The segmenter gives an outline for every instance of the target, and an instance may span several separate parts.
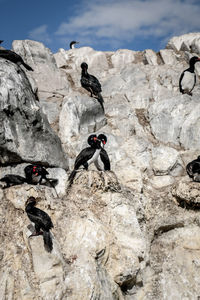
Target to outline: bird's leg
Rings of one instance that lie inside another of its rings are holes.
[[[44,232],[40,231],[40,226],[39,226],[35,224],[35,230],[29,237],[41,235],[43,235],[43,233]]]

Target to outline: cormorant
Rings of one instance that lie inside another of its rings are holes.
[[[37,200],[33,197],[29,197],[26,202],[25,205],[25,210],[30,221],[34,223],[35,225],[35,232],[29,237],[34,236],[41,235],[42,233],[44,242],[44,246],[47,252],[51,252],[53,248],[53,245],[51,236],[50,229],[54,227],[52,222],[51,219],[48,214],[40,209],[35,207]]]
[[[103,148],[101,148],[100,155],[98,159],[99,160],[100,158],[100,160],[103,164],[104,168],[104,171],[109,171],[110,169],[110,161],[107,153],[105,149]],[[88,143],[91,147],[94,143],[93,138],[96,137],[100,140],[101,140],[104,146],[107,142],[107,137],[103,134],[99,134],[98,137],[94,134],[95,135],[90,135],[88,139]],[[102,169],[98,162],[98,161],[95,164],[97,168],[97,169],[102,171]]]
[[[88,137],[88,142],[90,145],[90,147],[88,147],[82,150],[77,157],[75,161],[74,168],[69,177],[68,180],[71,186],[71,184],[72,184],[76,174],[77,170],[82,166],[87,170],[88,170],[88,166],[94,162],[96,165],[96,162],[98,159],[101,150],[103,145],[102,141],[97,138],[96,135],[92,135]]]
[[[186,168],[187,174],[188,174],[191,179],[192,177],[194,181],[200,181],[200,156],[198,156],[197,159],[196,159],[191,162],[187,164]]]
[[[101,94],[102,88],[101,90],[101,85],[97,78],[95,76],[91,75],[87,72],[88,67],[87,63],[83,62],[81,65],[82,72],[81,74],[81,78],[80,83],[81,81],[81,86],[90,92],[92,94],[90,95],[92,98],[93,94],[94,94],[101,105],[104,111],[103,102],[104,102],[103,98]]]
[[[195,67],[194,66],[196,62],[200,61],[200,58],[199,58],[195,56],[189,60],[189,68],[183,71],[180,77],[179,82],[179,89],[182,94],[187,94],[192,96],[192,91],[195,85],[196,81]]]
[[[21,65],[23,65],[27,70],[32,71],[33,71],[33,69],[23,61],[22,57],[16,53],[10,50],[4,50],[0,49],[0,57],[1,57],[10,61],[20,66]]]
[[[9,174],[6,175],[2,178],[0,180],[1,182],[5,182],[7,185],[3,188],[7,188],[11,186],[18,185],[22,184],[26,182],[26,178],[23,177],[19,175]]]
[[[79,44],[79,42],[75,41],[71,41],[70,45],[70,49],[74,49],[76,44]]]
[[[110,162],[109,157],[105,149],[103,148],[102,147],[100,154],[100,158],[104,166],[104,171],[110,171]],[[104,134],[100,134],[99,136],[98,134],[98,139],[101,140],[104,145],[107,143],[107,138]]]
[[[24,170],[27,182],[31,184],[40,184],[42,183],[42,179],[46,179],[44,180],[48,181],[48,178],[45,176],[49,174],[45,168],[40,165],[36,164],[37,165],[29,165],[24,168]]]

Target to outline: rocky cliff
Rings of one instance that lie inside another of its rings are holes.
[[[30,300],[34,299],[55,300],[67,299],[74,300],[141,300],[198,299],[200,295],[200,278],[199,274],[200,262],[200,211],[200,184],[192,181],[186,174],[185,167],[188,162],[196,158],[200,145],[200,87],[199,83],[200,65],[196,64],[197,82],[192,96],[180,94],[178,87],[180,73],[188,66],[189,57],[200,54],[200,32],[172,38],[164,49],[156,53],[149,49],[142,52],[123,49],[115,52],[106,52],[96,51],[89,47],[67,50],[61,49],[54,55],[43,44],[29,40],[13,42],[13,50],[22,56],[25,62],[33,68],[35,72],[29,72],[6,60],[0,58],[0,164],[0,178],[9,173],[24,176],[23,167],[32,162],[41,163],[47,167],[50,177],[58,178],[57,195],[51,187],[25,184],[4,189],[0,187],[0,284],[0,299]],[[87,144],[88,134],[93,133],[105,133],[109,140],[105,147],[110,157],[112,172],[100,172],[91,166],[88,171],[79,171],[72,186],[68,188],[67,177],[77,155]],[[42,236],[28,238],[32,229],[24,209],[25,201],[30,195],[41,199],[38,206],[51,216],[54,226],[52,231],[53,251],[49,253],[45,251]],[[105,114],[96,99],[80,86],[80,64],[84,61],[88,63],[90,73],[96,76],[102,84],[102,93],[105,103]]]

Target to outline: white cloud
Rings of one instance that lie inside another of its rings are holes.
[[[94,40],[104,40],[109,39],[116,43],[124,42],[126,40],[130,41],[137,37],[158,37],[163,39],[167,36],[177,35],[189,32],[200,30],[199,15],[200,17],[200,5],[198,0],[146,0],[90,0],[86,1],[83,1],[79,11],[66,22],[62,23],[56,32],[56,35],[63,36],[75,36],[80,39],[86,37]]]
[[[47,31],[47,25],[44,25],[40,26],[36,28],[29,32],[29,38],[46,43],[51,43],[51,40]]]

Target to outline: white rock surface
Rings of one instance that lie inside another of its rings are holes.
[[[200,287],[199,274],[199,213],[200,185],[187,176],[185,169],[186,164],[198,156],[200,144],[199,121],[199,101],[200,89],[198,80],[192,96],[180,94],[178,85],[180,73],[187,68],[190,56],[198,55],[200,33],[172,38],[166,48],[157,53],[149,49],[141,52],[124,49],[113,52],[96,51],[90,47],[68,50],[61,49],[54,56],[40,43],[28,41],[14,42],[15,48],[34,69],[44,72],[48,82],[44,83],[40,77],[39,90],[44,89],[42,100],[40,104],[50,123],[61,139],[63,149],[70,158],[70,170],[78,153],[87,146],[87,139],[90,133],[105,133],[109,142],[104,146],[110,158],[112,172],[97,172],[94,166],[90,166],[88,171],[77,172],[73,185],[69,188],[67,180],[68,174],[61,168],[48,168],[49,177],[57,178],[56,194],[53,188],[42,186],[22,185],[0,190],[0,242],[2,246],[0,250],[0,267],[1,299],[47,300],[62,299],[75,300],[79,299],[122,300],[198,299]],[[30,222],[24,212],[24,204],[29,195],[41,198],[38,206],[51,216],[54,226],[52,230],[54,248],[51,254],[45,252],[41,236],[29,238]],[[89,66],[89,73],[95,75],[102,83],[102,94],[104,98],[105,115],[96,99],[89,97],[89,93],[81,88],[80,81],[81,72],[80,65],[85,60]],[[22,175],[25,163],[16,165],[10,164],[0,168],[0,178],[9,173]],[[54,76],[61,79],[49,88]],[[3,131],[0,124],[0,143]],[[194,67],[199,74],[198,64]],[[48,78],[47,69],[52,71]]]

